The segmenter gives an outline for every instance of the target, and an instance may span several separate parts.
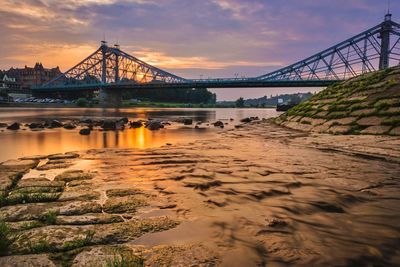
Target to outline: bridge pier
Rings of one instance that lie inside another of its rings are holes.
[[[106,89],[102,88],[99,92],[99,104],[103,107],[120,107],[122,104],[122,90],[116,89]]]

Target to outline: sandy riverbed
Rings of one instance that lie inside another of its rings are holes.
[[[0,257],[0,266],[25,266],[50,265],[97,266],[125,260],[138,265],[164,266],[398,266],[400,259],[400,138],[387,136],[340,136],[304,133],[284,128],[265,121],[249,123],[242,128],[222,132],[212,139],[148,149],[101,149],[50,157],[43,157],[20,161],[11,161],[0,166],[2,180],[11,174],[31,168],[18,183],[10,183],[7,202],[0,210],[0,215],[18,235],[9,247],[8,256]],[[23,193],[24,203],[18,204]],[[30,197],[39,191],[40,196]]]

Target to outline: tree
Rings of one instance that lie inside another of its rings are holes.
[[[76,105],[79,107],[85,107],[89,104],[88,103],[87,99],[83,98],[79,98],[76,102]]]
[[[237,99],[235,103],[238,108],[244,107],[244,101],[243,97],[241,97]]]
[[[298,94],[294,94],[290,96],[290,102],[293,104],[299,104],[301,101],[301,99],[299,95]]]

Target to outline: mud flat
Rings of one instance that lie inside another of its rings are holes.
[[[343,136],[301,132],[265,121],[254,121],[236,129],[223,132],[212,139],[148,149],[101,149],[72,153],[32,157],[4,162],[0,165],[1,215],[0,266],[398,266],[400,259],[400,137],[367,135],[359,136],[347,135]]]

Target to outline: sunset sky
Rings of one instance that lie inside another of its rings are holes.
[[[149,63],[186,78],[214,77],[257,76],[302,59],[371,27],[381,22],[388,7],[386,0],[211,0],[125,0],[121,1],[109,0],[0,0],[0,69],[15,67],[31,66],[38,60],[46,67],[60,66],[63,71],[73,66],[96,49],[104,35],[110,45],[118,42],[123,50]],[[394,21],[400,21],[400,1],[392,1],[391,9]],[[223,99],[234,99],[245,91],[237,91],[233,93],[220,91]],[[254,91],[246,89],[250,96],[259,96],[261,88]],[[276,92],[263,89],[262,95]]]

